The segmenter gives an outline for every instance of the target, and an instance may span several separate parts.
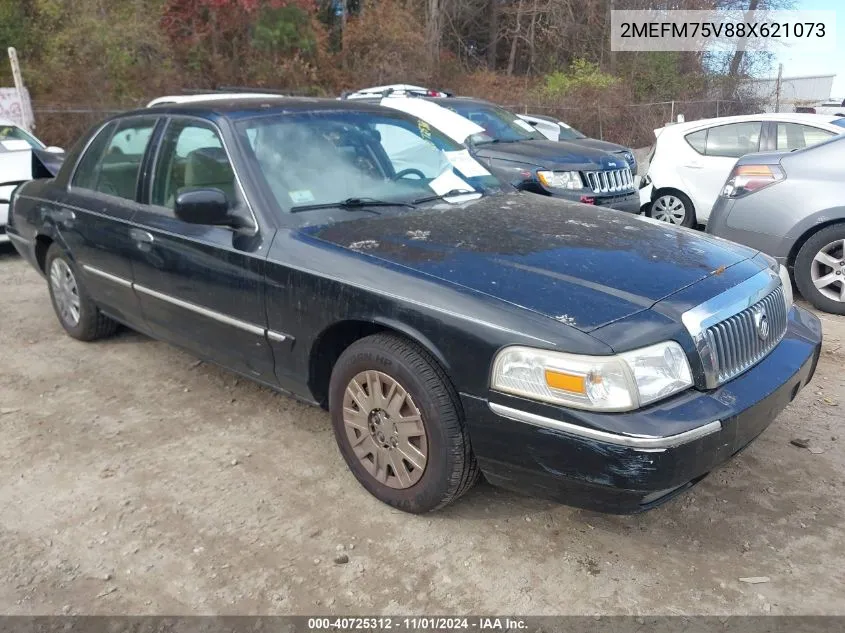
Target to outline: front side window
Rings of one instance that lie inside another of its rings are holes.
[[[423,121],[402,113],[381,112],[323,111],[271,115],[239,122],[238,130],[253,153],[252,161],[282,209],[294,212],[316,205],[332,204],[350,199],[373,199],[389,202],[410,202],[417,199],[454,192],[481,193],[501,190],[502,184],[468,153],[466,149]]]
[[[105,144],[100,143],[103,136],[102,131],[89,148],[79,165],[71,185],[130,200],[135,200],[140,171],[146,149],[157,119],[128,119],[117,123],[114,132]]]
[[[800,149],[814,145],[834,136],[835,133],[811,126],[793,123],[777,123],[777,150],[789,150]]]
[[[470,137],[475,144],[481,144],[493,142],[515,142],[529,140],[547,140],[543,135],[536,131],[532,126],[509,111],[491,104],[476,103],[459,99],[452,99],[437,102],[438,104],[448,108],[483,128],[484,132]]]
[[[156,206],[174,209],[176,197],[181,190],[188,188],[214,188],[222,190],[230,202],[237,201],[235,174],[217,131],[213,126],[202,122],[191,120],[175,120],[170,123],[165,132],[155,170],[152,190],[151,203]]]
[[[713,127],[707,130],[706,151],[706,156],[729,157],[737,158],[746,154],[758,151],[762,125],[760,121],[753,122],[749,121]]]
[[[46,147],[33,136],[21,128],[13,125],[0,125],[0,148],[8,148],[17,149],[19,142],[24,142],[30,147],[34,149],[43,149]],[[27,147],[23,146],[24,150]]]

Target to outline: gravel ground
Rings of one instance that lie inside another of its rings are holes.
[[[4,298],[0,312],[0,424],[0,612],[10,614],[312,614],[316,613],[705,614],[845,614],[845,535],[843,528],[845,378],[843,374],[845,319],[824,314],[825,346],[816,379],[751,447],[686,494],[642,516],[607,516],[504,492],[482,483],[460,502],[436,514],[418,517],[395,512],[369,496],[353,479],[336,450],[327,414],[207,365],[171,347],[128,331],[93,345],[67,338],[52,313],[44,281],[8,248],[0,252],[0,283]],[[809,439],[809,449],[789,444],[793,438]],[[765,576],[759,585],[740,580]]]

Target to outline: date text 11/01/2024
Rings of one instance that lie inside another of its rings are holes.
[[[511,631],[524,629],[528,626],[523,618],[501,617],[441,617],[437,616],[403,617],[380,617],[328,617],[308,618],[307,629],[311,631],[400,631],[438,631],[461,630]]]

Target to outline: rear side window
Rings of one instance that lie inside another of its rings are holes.
[[[831,137],[835,133],[811,126],[793,123],[777,123],[777,150],[790,150],[799,149],[817,144]]]
[[[704,154],[705,152],[707,134],[707,130],[705,129],[699,131],[690,133],[685,136],[687,143],[700,154]]]
[[[77,167],[71,183],[73,187],[77,187],[87,189],[94,189],[96,185],[97,167],[114,130],[116,124],[112,123],[103,127],[91,143],[90,143]]]
[[[845,117],[840,117],[830,122],[834,125],[845,128]]]
[[[135,200],[140,169],[146,149],[156,123],[156,119],[130,119],[118,123],[114,133],[105,144],[100,144],[100,134],[87,152],[77,170],[72,185],[129,200]]]
[[[746,154],[758,151],[762,124],[759,120],[755,122],[744,122],[712,127],[707,130],[706,149],[705,153],[707,156],[732,157],[738,158]]]

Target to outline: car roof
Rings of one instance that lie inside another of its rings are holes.
[[[276,95],[272,93],[249,93],[245,92],[237,93],[215,92],[217,93],[211,93],[180,95],[171,95],[159,97],[149,102],[146,107],[151,107],[168,104],[181,103],[201,102],[223,100],[248,99],[271,97],[282,97],[285,95]]]
[[[376,103],[364,100],[344,101],[329,98],[291,97],[270,94],[246,97],[239,95],[229,95],[225,98],[219,98],[194,100],[177,103],[165,103],[120,114],[113,118],[148,114],[152,112],[174,114],[181,114],[211,118],[221,117],[232,119],[247,118],[263,114],[314,111],[334,111],[343,110],[367,112],[381,112],[385,111]]]
[[[672,130],[681,133],[693,130],[727,124],[749,121],[777,121],[823,125],[833,125],[833,121],[839,118],[831,115],[796,113],[763,113],[704,119],[680,123],[674,123],[658,129],[655,132]]]
[[[0,118],[0,125],[17,127],[21,127],[18,124],[13,121],[8,119]]]

